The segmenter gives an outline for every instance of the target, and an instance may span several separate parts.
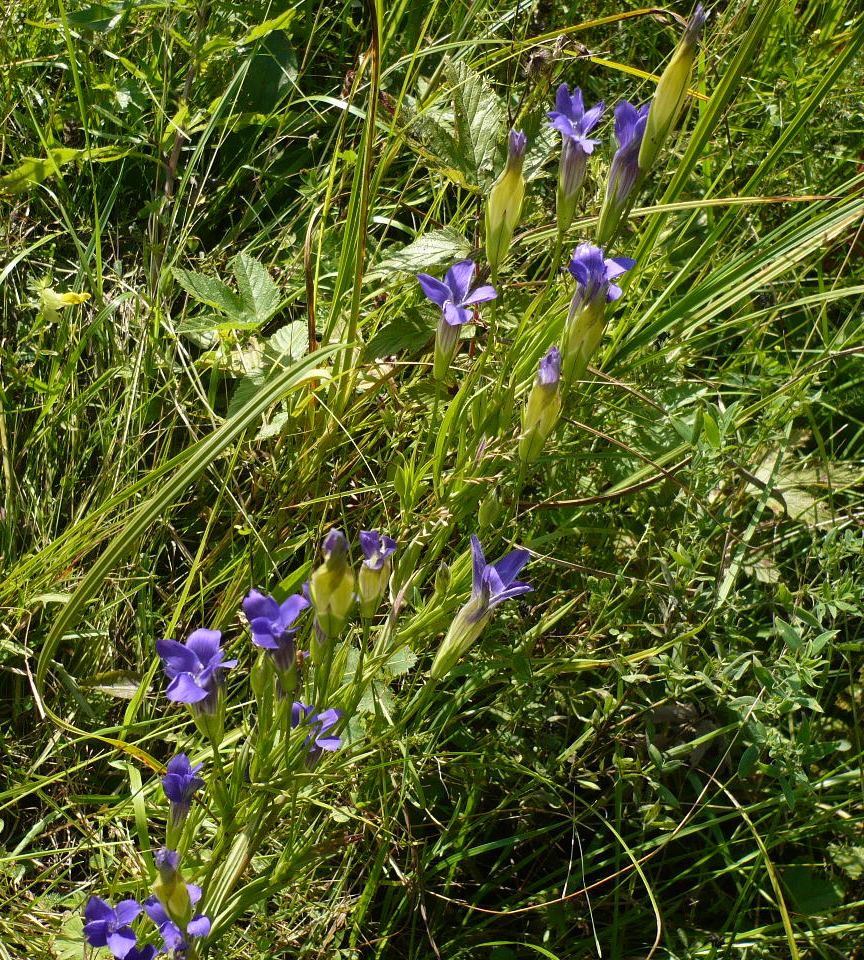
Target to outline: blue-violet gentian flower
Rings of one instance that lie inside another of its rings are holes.
[[[374,616],[386,589],[390,577],[392,564],[391,556],[397,548],[396,540],[378,531],[369,531],[361,530],[359,536],[360,543],[364,556],[358,576],[358,587],[361,616],[368,619]]]
[[[568,389],[584,377],[589,361],[601,342],[606,320],[606,304],[621,297],[622,289],[613,281],[635,265],[634,259],[624,257],[606,258],[602,248],[589,243],[584,243],[576,248],[568,268],[577,283],[565,327],[563,357],[564,379]]]
[[[112,907],[107,902],[96,896],[91,896],[85,908],[85,919],[84,934],[87,941],[93,947],[108,947],[118,960],[124,960],[136,944],[136,937],[130,926],[132,922],[141,912],[142,906],[133,899],[121,900],[116,907]]]
[[[185,753],[180,753],[168,762],[165,775],[162,779],[162,784],[166,797],[170,801],[169,818],[169,831],[173,832],[181,828],[190,810],[192,799],[196,791],[204,786],[204,780],[198,775],[203,767],[203,762],[193,766]]]
[[[576,281],[577,289],[573,299],[578,301],[576,305],[586,307],[597,302],[605,303],[619,299],[622,294],[621,287],[612,281],[634,267],[636,262],[633,258],[621,257],[605,258],[603,248],[589,243],[582,243],[576,248],[567,268]]]
[[[600,246],[607,246],[616,236],[623,214],[628,208],[630,195],[634,187],[646,171],[642,170],[639,163],[639,155],[648,120],[649,105],[645,104],[637,108],[625,100],[615,106],[615,135],[619,145],[613,157],[606,194],[598,223],[597,241]]]
[[[220,671],[229,669],[237,665],[237,660],[224,660],[220,644],[221,632],[216,630],[198,629],[189,636],[185,644],[169,639],[158,640],[156,644],[157,653],[161,658],[166,675],[171,681],[165,693],[169,700],[184,703],[193,707],[194,712],[211,714],[216,712],[221,684]]]
[[[302,611],[310,606],[310,601],[303,594],[295,594],[290,596],[280,604],[271,596],[264,594],[253,588],[242,603],[244,612],[249,622],[254,644],[270,652],[276,669],[283,673],[290,671],[294,666],[296,655],[293,637],[298,628],[297,621]]]
[[[520,549],[512,551],[495,564],[487,564],[481,544],[476,535],[471,535],[471,544],[473,574],[472,593],[467,603],[458,611],[432,664],[430,677],[437,679],[446,675],[476,640],[489,621],[495,608],[506,600],[531,591],[532,587],[515,579],[530,557],[528,550]]]
[[[436,335],[433,369],[435,379],[444,380],[458,343],[459,327],[472,320],[472,312],[467,308],[473,305],[494,300],[498,294],[492,285],[481,285],[472,291],[471,287],[476,267],[472,260],[463,260],[450,267],[442,281],[424,273],[418,274],[417,279],[425,295],[442,310]]]
[[[562,83],[556,93],[556,109],[548,112],[549,126],[562,134],[562,149],[559,170],[557,201],[557,212],[559,235],[563,236],[572,221],[577,196],[585,178],[587,167],[587,157],[593,153],[594,147],[601,142],[588,136],[599,121],[606,106],[602,101],[586,111],[581,90],[577,86],[571,95],[567,83]]]
[[[308,705],[295,701],[292,706],[291,721],[291,727],[294,728],[306,722],[313,729],[306,738],[305,742],[310,752],[310,759],[313,763],[323,751],[334,752],[342,746],[342,738],[328,733],[339,721],[343,715],[342,711],[334,708],[329,708],[317,714],[313,705]]]

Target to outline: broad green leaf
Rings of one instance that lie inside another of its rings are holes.
[[[417,661],[418,657],[410,647],[406,645],[401,647],[390,656],[384,666],[384,668],[391,676],[396,677],[408,672],[413,668]]]
[[[283,367],[298,360],[307,352],[309,343],[307,325],[300,321],[295,321],[277,330],[269,339],[264,359],[272,366],[278,365]]]
[[[239,293],[245,311],[255,317],[259,323],[263,323],[275,313],[281,303],[281,293],[263,265],[258,261],[244,253],[240,253],[232,260],[231,267],[237,281]]]
[[[288,412],[282,411],[274,415],[269,422],[265,424],[260,428],[255,437],[256,441],[270,439],[279,435],[289,421],[291,417]]]
[[[83,928],[84,920],[79,910],[69,913],[64,916],[59,930],[55,937],[51,946],[52,956],[58,960],[80,960],[85,949]]]
[[[502,103],[479,74],[462,62],[450,62],[445,69],[448,80],[452,84],[457,157],[460,168],[478,188],[490,184],[494,178],[494,163],[506,124],[506,115]]]
[[[268,20],[250,29],[244,37],[238,42],[241,46],[250,44],[266,36],[274,31],[281,31],[286,30],[291,23],[295,16],[297,11],[293,8],[276,17]]]
[[[364,354],[367,359],[378,359],[399,353],[404,350],[416,351],[425,346],[433,338],[437,321],[434,310],[425,311],[407,311],[405,315],[379,329],[365,347]]]
[[[116,2],[110,4],[94,3],[84,9],[68,13],[66,19],[70,27],[77,30],[88,30],[99,33],[106,33],[113,29],[121,20],[129,4]]]
[[[198,273],[177,268],[172,268],[172,273],[178,283],[184,291],[196,300],[221,311],[231,317],[239,317],[243,309],[243,304],[240,298],[229,286],[219,279]]]
[[[266,377],[260,373],[247,375],[237,383],[228,406],[227,415],[229,419],[235,416],[257,393],[263,389],[266,383]]]
[[[431,270],[467,258],[472,252],[471,246],[462,234],[449,226],[442,229],[429,231],[399,250],[391,254],[374,267],[371,273],[378,275],[385,275],[400,272],[412,274]]]

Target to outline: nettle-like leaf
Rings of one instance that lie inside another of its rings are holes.
[[[231,262],[231,269],[237,283],[238,293],[220,279],[193,271],[172,267],[172,273],[178,284],[192,299],[216,310],[220,315],[196,316],[183,321],[178,328],[181,333],[200,337],[207,333],[235,330],[256,330],[267,322],[277,311],[281,303],[281,293],[264,266],[258,261],[246,254],[240,253]]]
[[[307,324],[299,321],[294,321],[275,332],[268,340],[264,356],[265,365],[269,365],[271,369],[276,366],[284,368],[300,359],[308,351],[309,341]]]
[[[456,142],[460,167],[467,175],[471,176],[476,186],[481,187],[492,183],[494,163],[506,121],[506,114],[500,100],[488,86],[482,76],[462,62],[450,62],[445,69],[447,77],[453,87],[453,98]]]
[[[230,317],[239,317],[243,309],[243,303],[239,296],[226,284],[217,278],[178,268],[173,268],[172,273],[176,281],[186,293],[194,299],[218,310]]]
[[[268,340],[263,352],[258,354],[260,358],[260,366],[250,372],[238,382],[228,408],[229,417],[241,407],[276,375],[296,362],[308,352],[308,332],[305,324],[299,321],[295,321],[277,330]],[[256,439],[264,439],[276,434],[266,426],[261,429]],[[275,432],[277,434],[287,420],[283,419]],[[271,423],[277,423],[278,413]]]
[[[387,257],[374,267],[371,273],[377,275],[386,275],[394,273],[403,273],[414,274],[418,272],[431,270],[437,267],[447,266],[470,255],[472,251],[471,245],[461,233],[449,226],[442,229],[429,231]]]
[[[444,71],[452,88],[452,110],[433,106],[424,109],[414,117],[410,125],[411,132],[423,145],[420,151],[433,167],[449,179],[463,187],[477,191],[487,188],[494,180],[496,158],[500,156],[506,127],[506,113],[503,103],[491,89],[481,75],[462,62],[450,62]]]
[[[278,288],[263,265],[258,261],[244,253],[240,253],[231,261],[231,268],[237,281],[244,312],[253,316],[259,323],[263,323],[275,314],[281,302],[281,295]]]

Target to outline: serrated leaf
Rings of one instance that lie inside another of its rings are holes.
[[[463,62],[449,62],[444,71],[453,88],[453,99],[457,156],[460,169],[479,187],[490,184],[493,180],[494,162],[506,123],[506,116],[502,103],[479,74]]]
[[[428,317],[419,312],[411,311],[379,329],[365,347],[364,354],[367,359],[378,359],[399,353],[404,350],[416,351],[428,344],[434,336],[436,320],[434,312],[430,311]]]
[[[259,324],[267,321],[277,310],[281,302],[281,293],[263,265],[258,261],[244,253],[240,253],[231,261],[231,268],[237,280],[239,294],[245,311],[254,317]]]
[[[430,270],[437,267],[450,266],[455,262],[467,258],[473,249],[464,236],[452,228],[447,227],[442,229],[427,232],[401,249],[390,255],[373,268],[372,273],[382,275],[402,272],[413,274]]]
[[[226,284],[217,278],[198,273],[177,268],[172,268],[172,274],[177,282],[186,293],[194,299],[216,309],[233,318],[238,318],[243,310],[243,304],[239,296]]]
[[[270,439],[279,435],[284,427],[290,421],[290,414],[284,411],[274,414],[271,420],[260,428],[255,437],[255,440],[263,440]]]
[[[392,654],[385,663],[384,667],[385,671],[393,677],[401,676],[411,670],[419,659],[412,649],[408,646],[403,646]]]
[[[295,321],[279,329],[269,338],[265,357],[270,364],[284,367],[300,359],[308,350],[309,341],[307,325],[300,321]]]
[[[80,913],[76,911],[65,914],[60,928],[51,945],[52,956],[57,960],[80,960],[82,953],[85,949],[83,928],[85,924]]]
[[[264,386],[266,379],[263,375],[259,374],[247,376],[240,380],[237,384],[229,402],[226,416],[229,418],[233,416]]]

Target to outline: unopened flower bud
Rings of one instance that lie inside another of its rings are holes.
[[[512,129],[509,136],[508,156],[505,168],[490,190],[486,208],[486,242],[487,258],[491,269],[493,280],[497,277],[499,267],[508,253],[515,229],[519,222],[525,189],[523,169],[526,140],[525,134]]]
[[[557,422],[561,407],[560,383],[561,367],[561,354],[556,346],[552,346],[541,360],[522,416],[522,434],[519,445],[519,456],[523,463],[531,463],[538,457],[548,436]]]
[[[451,571],[449,565],[444,561],[441,562],[436,573],[434,589],[436,594],[443,595],[448,591],[451,578]]]
[[[184,929],[192,915],[192,905],[188,890],[179,868],[179,854],[175,851],[164,847],[156,852],[154,859],[159,874],[152,890],[172,920]]]
[[[348,546],[347,541],[341,531],[334,529],[329,532],[323,544],[324,563],[315,570],[310,579],[309,586],[310,598],[315,611],[316,622],[324,636],[329,639],[335,638],[342,631],[354,601],[355,578],[348,562],[347,552]],[[312,644],[313,662],[318,662],[315,655],[316,646]]]
[[[493,488],[480,504],[478,511],[478,521],[481,529],[485,529],[493,525],[497,520],[500,515],[501,509],[500,501],[498,496],[497,489]]]
[[[390,537],[377,531],[361,531],[359,536],[361,547],[365,558],[360,568],[358,582],[361,615],[365,620],[373,617],[377,611],[388,584],[392,568],[391,556],[397,547],[396,541]]]
[[[644,173],[651,169],[666,139],[678,120],[686,98],[688,84],[698,48],[699,37],[707,17],[704,7],[699,2],[670,61],[658,82],[648,115],[646,128],[638,158],[639,169]]]

